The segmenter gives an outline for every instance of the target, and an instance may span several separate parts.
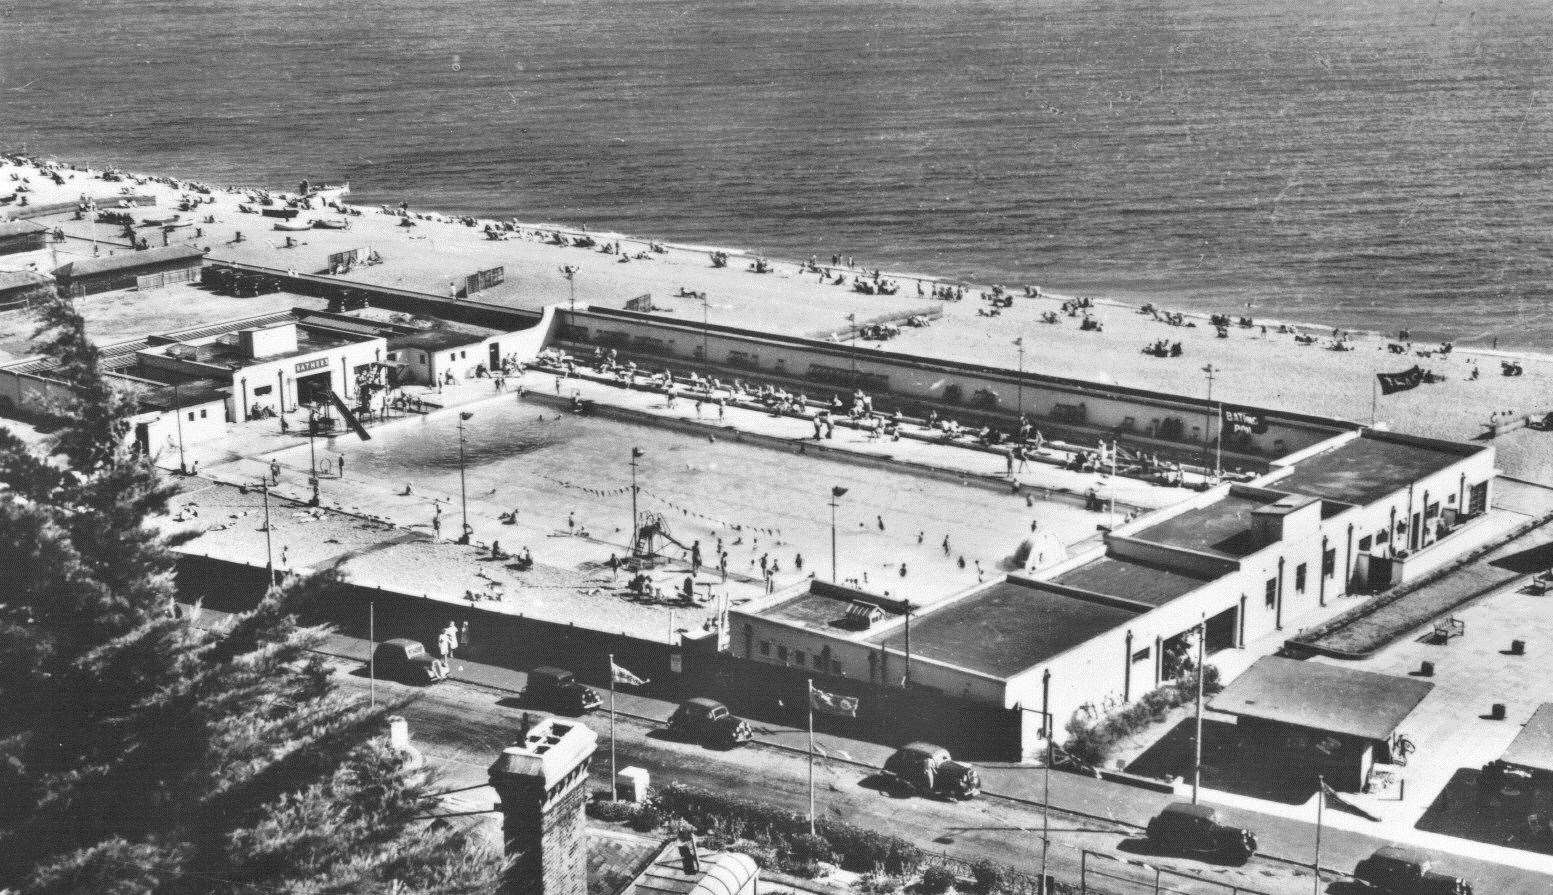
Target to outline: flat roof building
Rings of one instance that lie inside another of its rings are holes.
[[[1291,773],[1321,774],[1337,789],[1358,790],[1376,760],[1390,761],[1394,740],[1405,721],[1434,688],[1432,683],[1414,678],[1393,676],[1324,663],[1269,656],[1260,659],[1210,701],[1211,710],[1235,716],[1244,738],[1263,750],[1270,760],[1284,763]]]
[[[34,221],[22,219],[20,220],[0,220],[0,255],[6,255],[39,250],[45,247],[50,228]]]
[[[173,282],[196,282],[205,259],[203,250],[191,245],[180,244],[127,252],[70,262],[53,271],[59,288],[67,294],[77,296],[133,288],[151,288]]]

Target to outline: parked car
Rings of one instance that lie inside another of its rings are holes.
[[[973,766],[953,760],[945,748],[926,742],[913,742],[896,751],[884,764],[884,773],[894,784],[925,795],[935,795],[951,799],[971,799],[980,792],[979,774]]]
[[[1243,864],[1257,851],[1258,845],[1255,835],[1248,830],[1223,824],[1216,809],[1205,805],[1177,802],[1169,805],[1148,823],[1146,833],[1150,841],[1170,850],[1210,854]]]
[[[1354,872],[1354,879],[1362,885],[1387,895],[1472,895],[1472,885],[1459,877],[1433,871],[1431,859],[1424,853],[1395,846],[1389,846],[1380,849],[1358,863]]]
[[[749,742],[754,736],[748,723],[734,715],[721,703],[708,698],[699,697],[683,701],[668,721],[668,730],[677,736],[713,748],[731,748]]]
[[[409,684],[428,684],[442,679],[446,675],[439,675],[434,667],[434,661],[421,642],[407,638],[395,638],[380,643],[374,651],[374,667],[377,676],[394,679]]]
[[[532,670],[528,676],[528,684],[521,696],[525,702],[555,712],[574,715],[584,714],[601,706],[600,697],[593,689],[577,681],[571,671],[555,667],[540,667]]]

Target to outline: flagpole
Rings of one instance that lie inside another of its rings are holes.
[[[811,836],[815,835],[815,816],[814,747],[813,696],[812,678],[806,681],[807,689],[806,701],[808,725],[808,771],[809,831]]]
[[[615,703],[615,664],[613,654],[609,654],[609,661],[610,696],[609,703],[610,727],[610,751],[611,791],[612,799],[618,797],[617,784],[615,723],[616,718]]]
[[[1321,838],[1326,785],[1323,776],[1318,775],[1318,801],[1317,820],[1315,838],[1315,851],[1313,865],[1314,882],[1313,887],[1313,895],[1320,895],[1321,888],[1320,861]]]

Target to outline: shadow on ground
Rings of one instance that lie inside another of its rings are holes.
[[[1291,780],[1254,749],[1242,742],[1237,727],[1231,723],[1206,719],[1203,723],[1203,751],[1202,784],[1208,788],[1294,805],[1306,803],[1314,793],[1314,780]],[[1189,780],[1192,776],[1194,747],[1193,741],[1195,721],[1187,717],[1128,766],[1129,773],[1160,779],[1178,777]]]
[[[1553,791],[1539,787],[1520,792],[1512,789],[1500,792],[1481,790],[1478,785],[1478,769],[1459,768],[1415,826],[1421,830],[1481,842],[1545,854],[1553,854],[1553,836],[1549,832],[1548,821],[1553,814],[1549,809],[1553,804]]]
[[[1553,567],[1553,542],[1535,546],[1494,560],[1491,565],[1521,574],[1540,572]]]

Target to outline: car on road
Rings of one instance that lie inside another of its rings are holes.
[[[377,676],[397,680],[403,683],[422,685],[438,681],[447,675],[438,673],[432,656],[427,653],[423,643],[409,638],[396,638],[379,643],[374,652],[374,671]]]
[[[939,796],[950,799],[967,799],[975,797],[981,790],[979,775],[973,766],[952,759],[947,749],[928,742],[913,742],[899,749],[885,761],[884,774],[894,785],[922,794]]]
[[[748,742],[753,738],[753,731],[746,721],[733,715],[724,704],[708,698],[698,697],[683,701],[668,721],[669,732],[683,739],[698,742],[705,746],[715,748],[732,748]]]
[[[1217,810],[1209,806],[1184,802],[1176,802],[1168,805],[1147,824],[1146,834],[1149,841],[1169,850],[1214,855],[1241,865],[1257,852],[1258,844],[1255,835],[1248,830],[1223,824]]]
[[[1389,846],[1380,849],[1358,863],[1354,872],[1355,881],[1363,886],[1386,895],[1472,895],[1473,889],[1470,883],[1456,876],[1434,871],[1431,859],[1422,852],[1396,846]]]
[[[600,697],[593,689],[577,681],[573,673],[568,670],[549,666],[536,668],[529,672],[527,686],[521,694],[525,703],[563,714],[580,715],[592,711],[601,705]]]

